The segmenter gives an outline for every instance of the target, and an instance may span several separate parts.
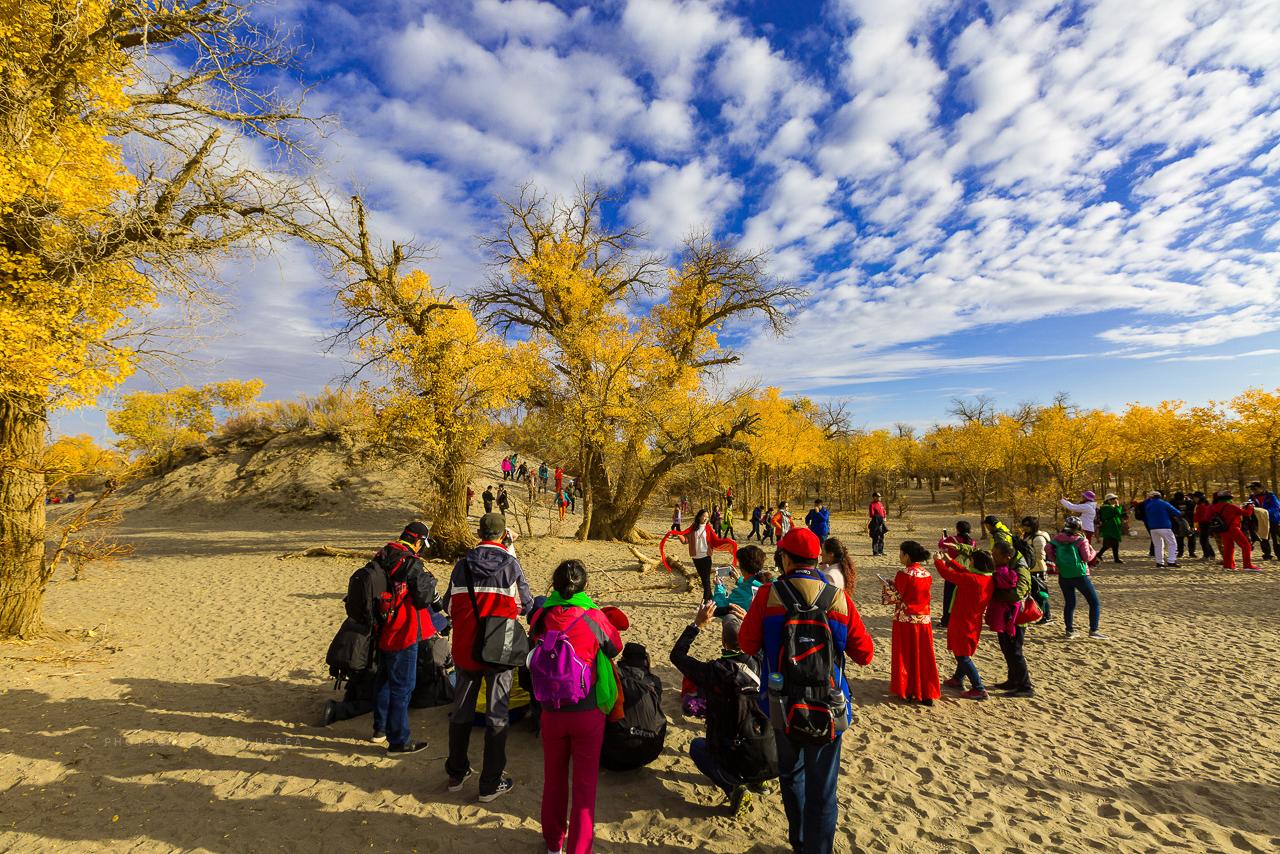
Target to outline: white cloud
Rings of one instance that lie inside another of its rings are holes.
[[[726,212],[738,202],[741,194],[741,185],[727,174],[717,171],[716,163],[696,160],[679,167],[655,162],[642,163],[637,167],[636,176],[646,187],[644,193],[633,198],[627,207],[628,219],[637,223],[647,232],[650,242],[658,247],[669,250],[677,247],[682,239],[694,231],[705,228],[715,231]]]

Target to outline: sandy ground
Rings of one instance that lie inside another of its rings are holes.
[[[47,617],[66,639],[0,647],[0,851],[380,851],[541,850],[538,830],[541,754],[535,736],[519,726],[508,746],[516,791],[489,806],[476,803],[474,787],[448,795],[443,772],[445,709],[414,711],[414,734],[433,743],[425,753],[396,762],[367,741],[369,718],[314,727],[328,690],[322,657],[341,616],[340,596],[356,562],[336,559],[276,560],[280,552],[318,543],[377,545],[404,520],[385,515],[314,522],[262,516],[192,523],[155,514],[124,529],[138,555],[114,568],[90,568],[81,581],[58,580],[48,591]],[[1104,566],[1097,575],[1108,642],[1064,641],[1060,624],[1036,629],[1026,648],[1039,696],[978,704],[947,698],[931,709],[906,706],[886,696],[891,612],[879,603],[876,571],[892,574],[890,558],[872,558],[858,520],[837,517],[834,533],[850,537],[860,558],[860,607],[879,647],[872,666],[851,671],[856,706],[853,730],[844,737],[839,851],[1275,851],[1280,844],[1280,726],[1275,687],[1280,646],[1280,563],[1261,576],[1236,575],[1194,561],[1178,572],[1156,571],[1145,558],[1145,544],[1130,540],[1124,567]],[[677,689],[663,699],[673,723],[665,752],[650,769],[601,780],[596,850],[773,852],[787,849],[780,798],[763,799],[748,822],[732,822],[685,754],[701,723],[680,718]],[[627,639],[646,643],[667,686],[679,684],[666,652],[694,611],[694,596],[652,589],[623,547],[548,536],[520,540],[521,553],[534,589],[545,589],[556,560],[575,555],[589,562],[597,601],[623,606],[633,621]],[[955,519],[954,512],[916,496],[915,536],[928,542]],[[997,643],[987,634],[975,658],[990,683],[1005,677]],[[706,635],[695,650],[708,657],[718,651]],[[942,637],[937,638],[939,662],[949,662]],[[897,523],[890,544],[910,535]]]

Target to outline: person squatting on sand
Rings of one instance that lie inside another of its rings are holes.
[[[852,719],[849,689],[842,670],[845,658],[865,667],[873,658],[874,644],[848,594],[825,581],[817,566],[821,549],[817,538],[806,528],[792,528],[779,543],[783,577],[760,587],[739,632],[739,646],[748,656],[764,652],[771,718],[774,729],[782,797],[788,822],[789,840],[793,851],[803,854],[830,854],[838,818],[836,790],[840,767],[841,738]]]
[[[919,702],[931,707],[940,696],[940,683],[934,649],[930,606],[932,575],[923,565],[931,555],[919,542],[905,540],[900,547],[899,559],[902,566],[892,582],[885,580],[882,602],[895,607],[892,634],[890,692],[909,702]]]
[[[589,574],[580,560],[565,560],[556,567],[552,580],[553,591],[531,620],[533,647],[528,660],[534,695],[541,706],[541,740],[543,745],[544,767],[541,826],[548,853],[586,854],[592,850],[596,799],[601,751],[607,718],[615,712],[622,717],[617,680],[612,661],[623,647],[618,630],[585,592]],[[570,769],[572,764],[572,795],[570,799]]]
[[[686,627],[671,651],[670,660],[706,699],[706,737],[694,738],[689,747],[690,757],[699,771],[724,793],[732,814],[739,819],[750,809],[752,792],[763,793],[768,780],[776,778],[778,773],[775,735],[768,716],[762,709],[762,686],[759,660],[742,652],[739,645],[740,618],[734,615],[725,616],[721,626],[721,656],[705,662],[690,656],[690,648],[702,628],[710,622],[715,613],[714,603],[704,603],[695,613],[693,621]]]
[[[452,654],[456,667],[455,703],[450,717],[448,757],[445,764],[449,791],[457,793],[472,774],[468,753],[478,693],[481,683],[486,685],[486,701],[484,756],[479,784],[479,800],[489,802],[511,790],[514,784],[505,774],[509,700],[512,684],[512,670],[492,667],[476,659],[476,640],[480,619],[492,617],[516,620],[532,610],[533,600],[520,563],[500,542],[507,525],[501,514],[487,513],[480,520],[478,533],[481,543],[455,564],[446,597],[452,628]]]

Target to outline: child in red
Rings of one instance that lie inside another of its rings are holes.
[[[941,684],[954,689],[963,689],[965,676],[970,680],[971,688],[961,694],[961,698],[984,702],[989,697],[976,666],[970,657],[976,652],[983,626],[986,609],[991,599],[993,588],[992,574],[994,566],[990,553],[978,550],[971,553],[969,570],[948,556],[935,558],[935,566],[942,577],[956,585],[956,592],[951,610],[946,643],[958,662],[955,675]]]
[[[548,851],[569,854],[588,854],[592,850],[598,776],[607,715],[620,712],[619,691],[611,660],[623,645],[617,628],[584,592],[588,575],[582,561],[566,560],[557,567],[552,578],[553,593],[530,619],[532,642],[537,643],[546,632],[553,630],[566,634],[576,655],[591,670],[590,689],[580,702],[554,709],[544,705],[541,715],[541,737],[544,755],[544,787],[541,811],[542,834]],[[533,688],[536,695],[541,689],[535,676]],[[572,766],[572,804],[570,800],[570,766]]]
[[[883,603],[895,605],[892,641],[890,690],[893,694],[911,702],[920,702],[929,707],[940,695],[939,677],[934,651],[930,606],[932,575],[922,564],[929,559],[929,551],[917,542],[908,540],[900,545],[900,561],[903,567],[897,574],[891,586],[885,587]]]

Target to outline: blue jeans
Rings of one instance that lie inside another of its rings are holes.
[[[418,651],[419,646],[415,643],[406,649],[400,651],[380,654],[382,667],[374,711],[374,730],[386,732],[389,746],[402,746],[410,743],[409,703],[416,683]]]
[[[725,770],[711,753],[708,739],[699,737],[694,739],[690,744],[689,751],[690,756],[695,765],[702,774],[709,778],[711,782],[728,794],[738,785],[742,782]]]
[[[984,686],[977,668],[972,659],[968,656],[956,656],[957,668],[953,677],[962,681],[966,676],[969,680],[972,688],[982,690]]]
[[[830,854],[833,848],[838,812],[836,786],[840,768],[841,739],[837,738],[831,744],[820,747],[794,745],[784,732],[775,730],[780,776],[781,793],[789,827],[789,839],[792,849],[800,854]]]
[[[1089,607],[1090,632],[1098,632],[1100,619],[1100,605],[1096,590],[1089,575],[1076,578],[1064,579],[1060,577],[1058,581],[1064,597],[1063,615],[1066,632],[1072,631],[1073,625],[1073,619],[1077,601],[1076,596],[1077,591],[1084,597]]]

